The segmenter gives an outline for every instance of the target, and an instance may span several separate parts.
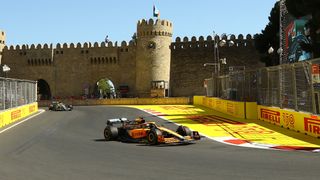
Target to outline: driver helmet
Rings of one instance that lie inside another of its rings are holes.
[[[141,123],[145,123],[145,122],[144,118],[140,116],[141,117],[136,118],[136,122]]]

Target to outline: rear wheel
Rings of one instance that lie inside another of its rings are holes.
[[[118,129],[115,127],[111,126],[107,126],[104,130],[104,136],[107,142],[108,141],[115,140],[118,136]]]

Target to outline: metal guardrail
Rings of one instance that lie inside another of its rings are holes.
[[[0,110],[2,110],[11,108],[23,105],[32,103],[37,101],[37,82],[35,81],[24,80],[7,78],[0,78]]]

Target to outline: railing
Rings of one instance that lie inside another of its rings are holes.
[[[231,72],[227,75],[213,78],[213,84],[211,79],[207,80],[207,84],[212,83],[214,88],[216,88],[218,92],[216,96],[223,99],[238,101],[256,101],[259,105],[273,106],[283,108],[293,109],[297,111],[302,111],[316,114],[320,114],[320,59],[313,59],[315,60],[306,61],[290,64],[285,64],[277,66],[263,68],[252,71],[243,71]],[[208,86],[207,92],[214,92],[212,86]],[[214,93],[208,93],[209,96]]]
[[[11,108],[27,104],[32,103],[37,101],[37,82],[35,81],[24,80],[14,79],[4,78],[0,78],[0,110],[8,109]]]

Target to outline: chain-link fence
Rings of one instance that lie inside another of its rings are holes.
[[[16,79],[0,78],[0,110],[8,109],[11,108],[27,104],[32,103],[37,101],[37,82],[35,81],[21,80]]]
[[[277,66],[264,68],[253,71],[241,71],[231,72],[227,75],[218,77],[213,77],[213,86],[207,86],[214,89],[207,89],[207,92],[214,92],[207,95],[212,95],[223,99],[239,101],[255,101],[262,105],[279,107],[314,113],[320,114],[320,59],[315,59],[310,61],[306,61],[290,64],[285,64]],[[211,83],[209,80],[208,84]]]

